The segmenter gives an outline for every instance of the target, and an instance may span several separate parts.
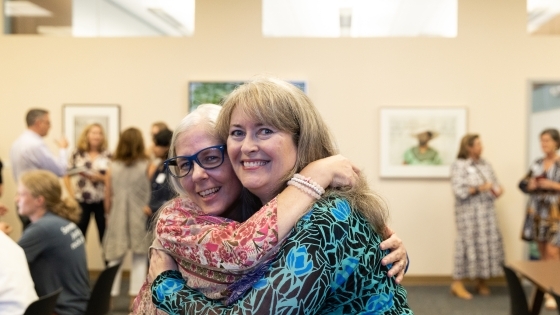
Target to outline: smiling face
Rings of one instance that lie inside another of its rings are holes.
[[[296,162],[297,148],[291,134],[268,125],[255,121],[243,114],[242,110],[236,108],[232,111],[227,147],[233,168],[244,187],[260,198],[263,204],[271,200],[278,192],[279,187],[283,185],[282,179],[292,170]]]
[[[223,164],[216,168],[208,170],[202,168],[195,162],[192,169],[186,176],[179,178],[180,184],[186,192],[188,197],[201,208],[204,213],[217,216],[223,214],[233,205],[240,195],[242,187],[233,170],[230,162],[226,154]],[[175,149],[176,156],[190,156],[205,148],[222,144],[222,142],[209,134],[206,126],[201,124],[192,127],[181,133],[176,140]]]
[[[90,149],[97,150],[100,148],[102,144],[104,139],[104,135],[102,130],[99,126],[93,125],[89,130],[87,134],[87,140],[89,144]]]
[[[480,138],[476,138],[473,142],[472,146],[470,146],[467,148],[469,153],[469,156],[472,158],[476,159],[480,158],[482,151],[483,148],[481,143]]]
[[[543,133],[540,138],[540,142],[542,151],[547,155],[552,154],[556,152],[558,148],[558,145],[551,136],[547,133]]]

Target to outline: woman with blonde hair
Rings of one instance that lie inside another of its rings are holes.
[[[105,209],[108,217],[106,234],[103,240],[103,250],[105,258],[109,266],[121,263],[128,251],[132,251],[132,268],[130,278],[129,294],[132,302],[134,298],[138,293],[145,277],[147,270],[147,253],[151,239],[148,235],[145,228],[147,219],[144,209],[149,203],[150,195],[150,183],[147,175],[149,163],[145,150],[144,143],[141,132],[136,128],[129,128],[121,133],[111,165],[107,171],[105,185]],[[121,272],[119,272],[114,282],[112,290],[112,296],[118,296],[120,292]]]
[[[19,213],[30,218],[31,224],[25,229],[21,238],[18,243],[23,249],[25,253],[38,296],[43,296],[53,292],[59,288],[64,288],[57,301],[54,313],[61,315],[83,314],[86,309],[90,292],[89,279],[83,235],[75,223],[80,217],[79,205],[71,198],[61,199],[62,191],[58,176],[49,171],[43,170],[34,170],[23,173],[19,180],[16,199]]]
[[[181,285],[183,280],[172,259],[158,252],[152,255],[151,275],[156,276],[152,285],[153,301],[157,308],[171,314],[260,314],[329,313],[350,314],[372,312],[399,314],[412,314],[406,299],[406,292],[393,278],[388,276],[389,267],[382,263],[384,251],[379,248],[386,230],[387,210],[379,197],[368,188],[363,177],[351,188],[321,190],[313,179],[297,174],[309,163],[338,153],[326,125],[306,95],[294,86],[284,81],[265,78],[252,81],[239,87],[225,99],[217,124],[218,135],[227,140],[227,151],[234,171],[254,203],[242,202],[251,212],[272,200],[281,191],[289,187],[297,189],[316,200],[310,211],[297,222],[266,273],[242,298],[228,307],[207,299],[199,293]]]
[[[498,226],[494,204],[495,199],[502,195],[503,190],[496,177],[491,165],[481,157],[482,151],[482,144],[477,134],[467,134],[462,139],[457,159],[451,166],[451,180],[452,188],[455,198],[455,210],[457,233],[457,238],[455,244],[455,261],[451,291],[454,295],[462,299],[471,300],[472,296],[464,286],[462,280],[467,278],[476,279],[476,292],[481,295],[490,295],[490,290],[486,284],[487,279],[502,275],[502,264],[504,260],[504,253],[501,235]]]
[[[100,242],[102,242],[105,230],[104,189],[105,175],[110,163],[111,155],[107,148],[107,142],[103,128],[99,123],[87,125],[81,133],[75,150],[72,154],[69,161],[69,167],[71,171],[71,175],[64,176],[64,182],[70,196],[76,199],[80,205],[82,212],[78,225],[84,236],[86,237],[91,215],[94,214]]]

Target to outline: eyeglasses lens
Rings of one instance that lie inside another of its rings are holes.
[[[204,149],[199,152],[194,156],[188,157],[183,157],[181,156],[171,160],[168,165],[169,169],[173,176],[178,177],[183,177],[187,175],[191,171],[193,166],[193,162],[195,162],[200,166],[205,169],[211,169],[215,168],[219,166],[223,163],[224,156],[223,149],[216,147],[209,147],[211,148]]]

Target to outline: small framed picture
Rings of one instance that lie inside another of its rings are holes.
[[[189,112],[193,111],[198,105],[205,104],[220,104],[224,98],[236,88],[247,81],[193,81],[189,83]],[[305,81],[288,81],[302,90],[305,93],[307,93]]]
[[[380,156],[381,165],[380,170],[381,177],[392,178],[446,178],[450,176],[450,166],[456,157],[461,139],[466,134],[466,108],[382,108],[380,116],[380,133],[381,137]]]
[[[118,142],[120,131],[120,106],[112,104],[105,105],[103,104],[98,105],[82,104],[63,104],[63,132],[69,143],[69,148],[72,150],[76,148],[76,144],[83,129],[90,124],[97,123],[102,126],[105,134],[110,151],[115,151]]]

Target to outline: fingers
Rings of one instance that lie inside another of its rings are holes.
[[[395,279],[396,283],[401,283],[404,278],[407,262],[406,258],[398,261],[393,264],[387,274],[388,277],[392,277],[395,276]]]
[[[400,249],[398,248],[403,247],[402,249],[404,250],[404,248],[402,241],[397,235],[397,234],[388,227],[386,225],[386,232],[385,230],[386,235],[391,235],[387,239],[380,243],[380,248],[383,250],[389,249],[394,251],[395,250]]]

